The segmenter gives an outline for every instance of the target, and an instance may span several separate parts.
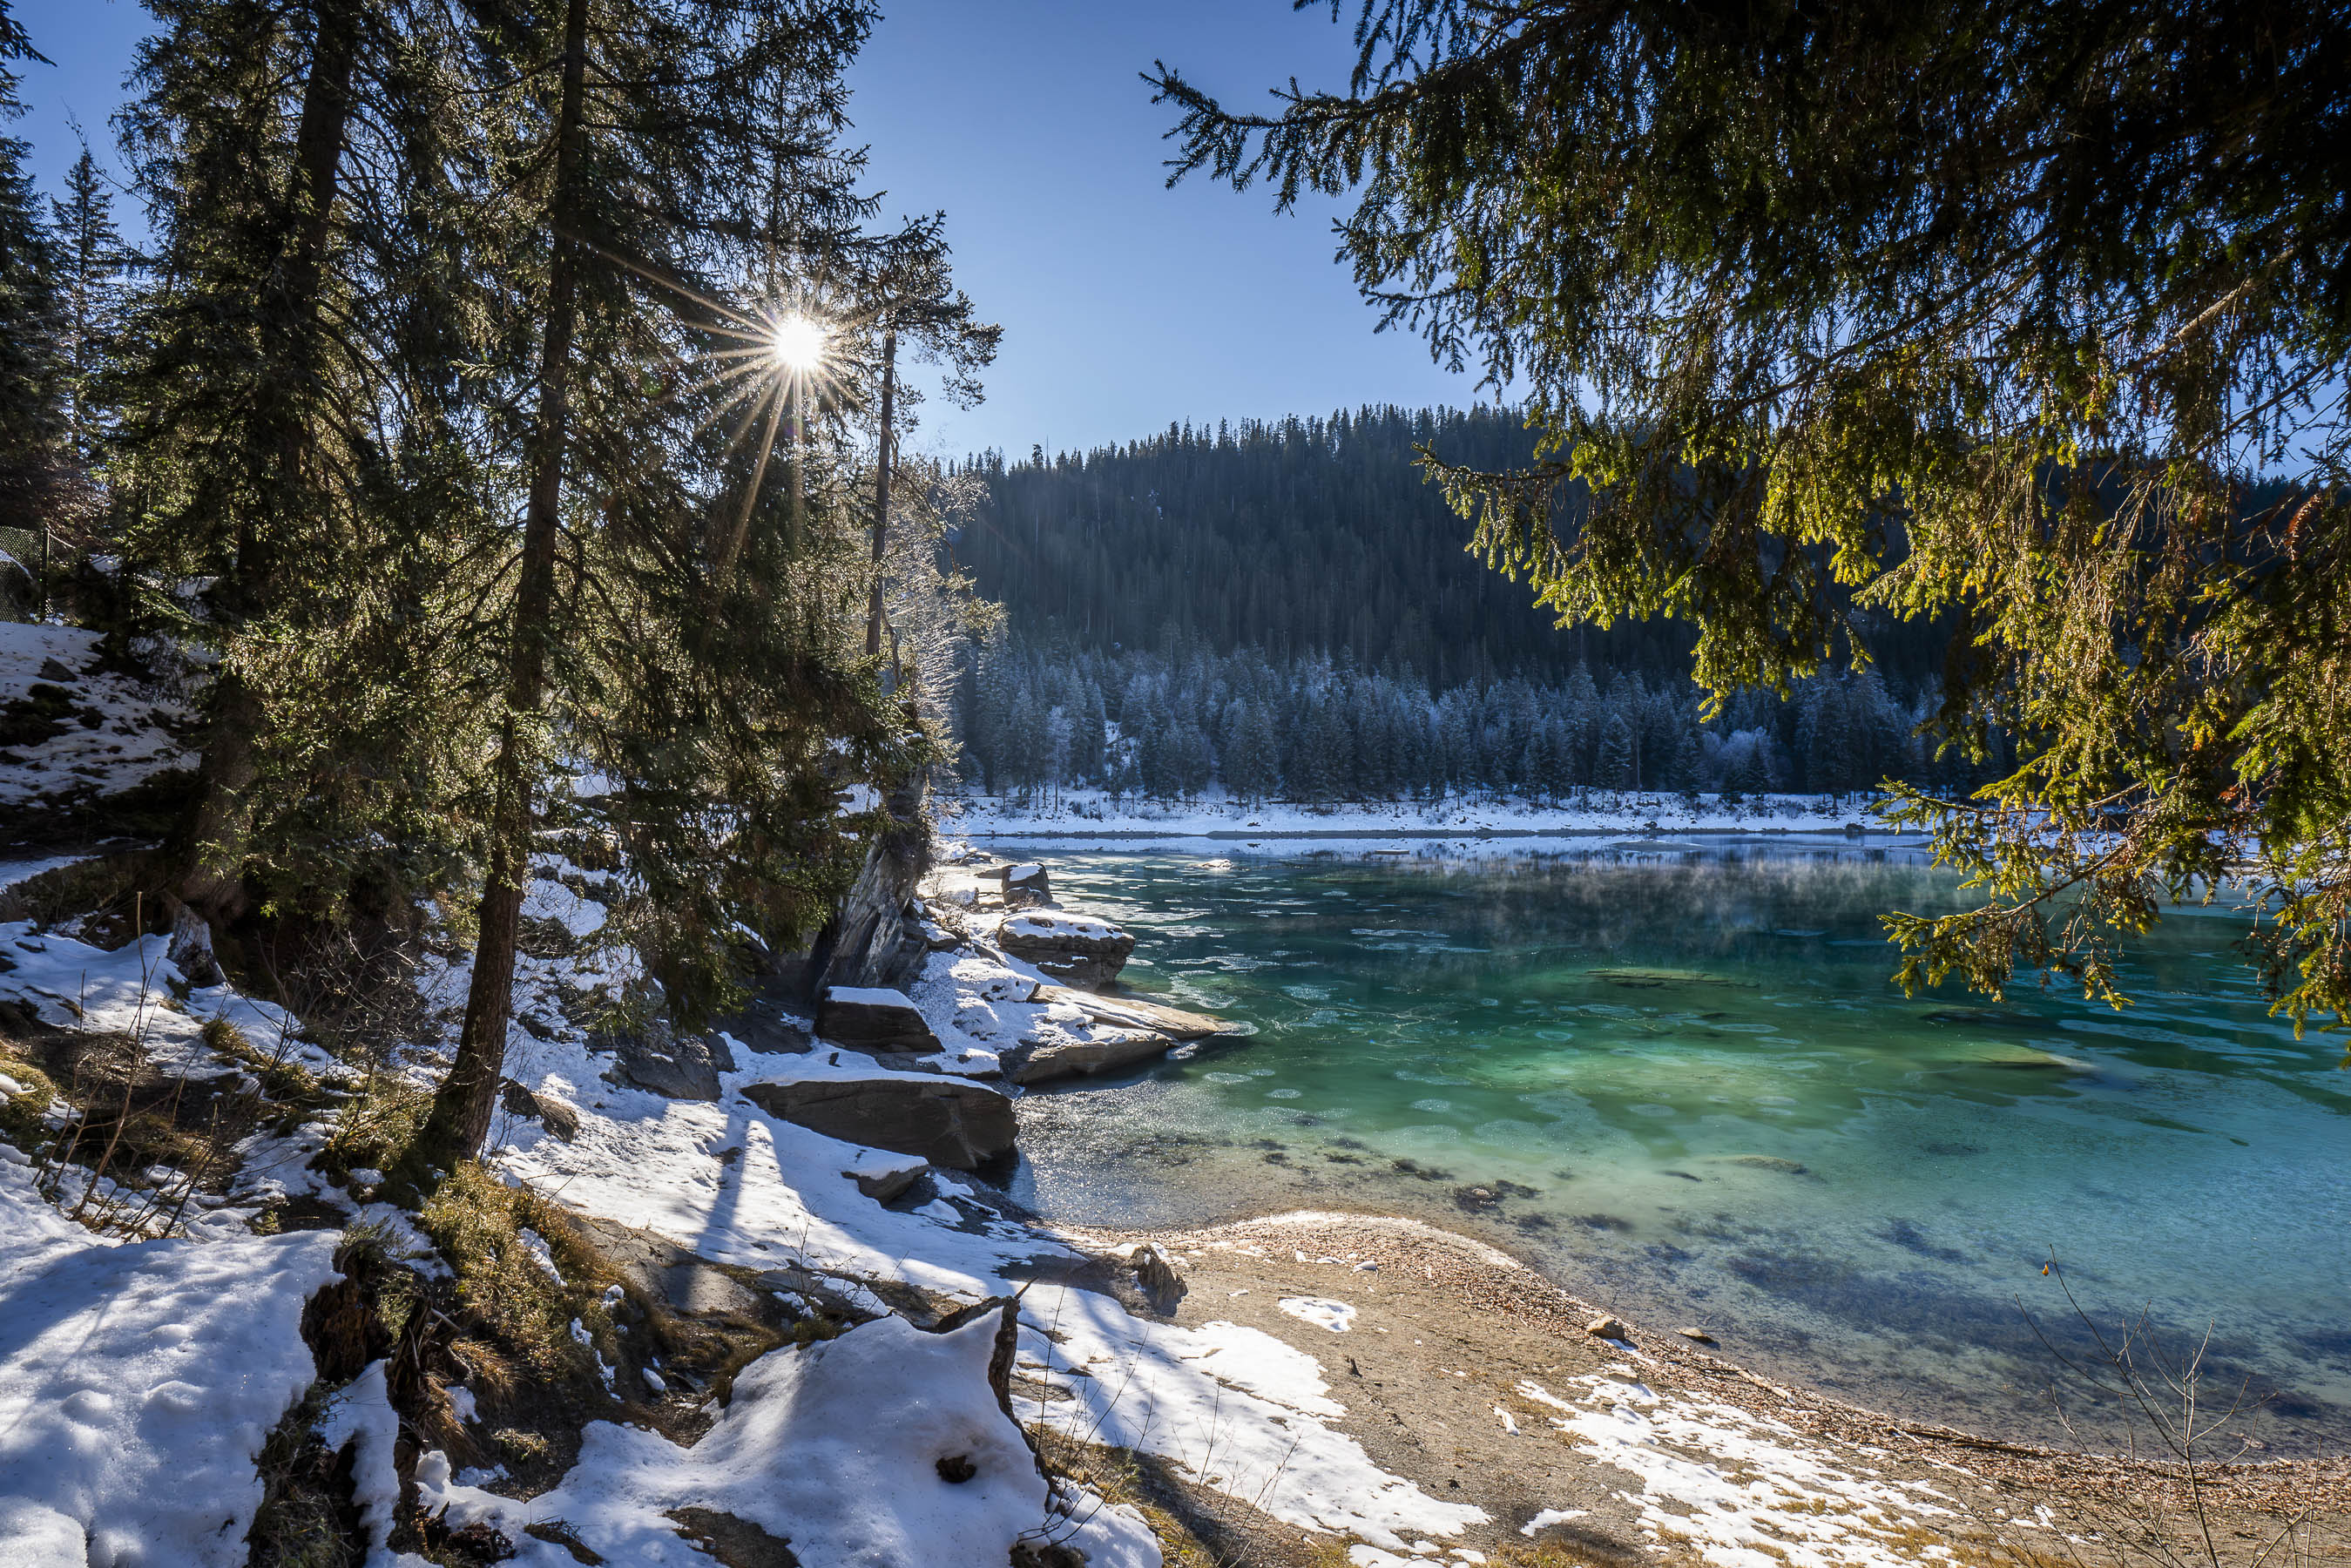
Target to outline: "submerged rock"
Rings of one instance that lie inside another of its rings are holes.
[[[1723,1163],[1794,1176],[1805,1176],[1811,1174],[1807,1166],[1798,1162],[1782,1157],[1758,1155],[1725,1156]]]
[[[1662,967],[1612,967],[1593,968],[1585,972],[1593,977],[1621,988],[1641,989],[1700,986],[1714,988],[1754,988],[1752,982],[1696,970]]]
[[[1136,939],[1109,922],[1095,917],[1054,912],[1019,914],[1001,921],[995,936],[999,946],[1012,956],[1032,964],[1047,974],[1080,986],[1099,986],[1114,978],[1134,949]]]
[[[926,1054],[939,1051],[941,1042],[909,998],[902,991],[872,988],[829,987],[818,1006],[814,1021],[818,1036],[858,1050]]]
[[[743,1088],[744,1096],[772,1115],[843,1141],[920,1157],[957,1170],[973,1171],[1011,1154],[1017,1132],[1010,1099],[1000,1092],[964,1079],[877,1073],[871,1077],[831,1077],[752,1083]]]

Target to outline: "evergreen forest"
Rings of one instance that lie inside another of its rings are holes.
[[[1019,796],[1081,787],[1160,799],[1191,798],[1217,785],[1236,798],[1320,803],[1494,792],[1554,803],[1583,789],[1846,794],[1896,778],[1942,790],[1971,788],[1999,761],[1938,754],[1914,733],[1939,701],[1935,628],[1865,617],[1875,664],[1802,678],[1790,694],[1742,689],[1710,717],[1689,674],[1692,636],[1664,619],[1563,631],[1514,583],[1465,550],[1469,531],[1416,460],[1423,447],[1445,461],[1495,468],[1530,462],[1534,438],[1508,413],[1367,407],[1330,416],[1170,430],[1122,446],[972,465],[987,494],[954,549],[981,594],[1004,607],[1007,631],[969,659],[956,705],[967,780],[989,792]]]

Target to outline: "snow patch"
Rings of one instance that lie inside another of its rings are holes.
[[[1218,1322],[1196,1330],[1130,1318],[1109,1298],[1059,1286],[1036,1286],[1023,1300],[1023,1364],[1068,1397],[1015,1401],[1024,1421],[1040,1421],[1082,1441],[1147,1451],[1171,1459],[1190,1478],[1300,1528],[1360,1537],[1385,1549],[1403,1550],[1405,1532],[1450,1537],[1488,1517],[1480,1508],[1440,1501],[1374,1464],[1358,1443],[1318,1420],[1342,1415],[1313,1358],[1256,1330]]]
[[[1285,1314],[1336,1333],[1350,1332],[1357,1310],[1350,1304],[1332,1299],[1306,1297],[1283,1297],[1277,1301],[1278,1308]]]
[[[310,1385],[314,1368],[298,1327],[307,1299],[337,1277],[331,1258],[340,1238],[332,1232],[107,1243],[64,1219],[32,1189],[28,1172],[0,1163],[0,1533],[11,1568],[82,1568],[92,1563],[230,1568],[246,1558],[244,1537],[263,1496],[256,1467],[264,1437]]]
[[[1161,1557],[1138,1515],[1084,1500],[1074,1519],[1060,1511],[1018,1429],[997,1405],[987,1376],[998,1324],[987,1317],[946,1334],[925,1334],[900,1319],[882,1318],[829,1342],[770,1352],[739,1375],[725,1415],[690,1450],[643,1429],[597,1422],[584,1431],[580,1461],[557,1489],[523,1503],[454,1481],[445,1456],[428,1454],[416,1471],[428,1512],[446,1505],[451,1526],[487,1521],[517,1542],[524,1568],[570,1568],[569,1551],[522,1533],[524,1524],[561,1520],[609,1562],[685,1561],[669,1510],[695,1506],[729,1514],[788,1541],[807,1568],[870,1563],[991,1563],[1006,1561],[1018,1539],[1078,1539],[1092,1568],[1159,1568]]]
[[[1581,1452],[1635,1478],[1641,1490],[1621,1494],[1637,1509],[1639,1527],[1660,1550],[1678,1542],[1719,1568],[1907,1568],[1912,1560],[1896,1548],[1897,1540],[1931,1520],[1953,1518],[1954,1511],[1928,1500],[1945,1496],[1926,1483],[1886,1481],[1872,1469],[1837,1464],[1834,1448],[1817,1445],[1784,1425],[1723,1404],[1657,1393],[1643,1385],[1597,1375],[1579,1379],[1591,1392],[1568,1416],[1548,1418]],[[1537,1516],[1552,1523],[1576,1514],[1558,1511]]]

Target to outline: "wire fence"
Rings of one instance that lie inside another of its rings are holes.
[[[40,613],[47,598],[77,571],[90,553],[86,546],[77,544],[63,534],[0,524],[0,620],[20,621],[33,619]]]

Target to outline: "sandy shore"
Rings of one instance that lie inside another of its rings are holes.
[[[1622,1340],[1586,1332],[1600,1312],[1497,1249],[1415,1220],[1303,1211],[1185,1232],[1067,1231],[1093,1250],[1151,1240],[1182,1259],[1187,1291],[1171,1317],[1186,1326],[1223,1320],[1262,1330],[1316,1357],[1347,1416],[1337,1424],[1382,1466],[1438,1497],[1477,1504],[1493,1521],[1455,1542],[1507,1562],[1705,1562],[1732,1568],[1921,1563],[2128,1561],[2158,1533],[2188,1551],[2179,1561],[2299,1565],[2351,1561],[2351,1459],[2199,1465],[2190,1488],[2179,1466],[1998,1441],[1899,1419],[1754,1375],[1665,1324],[1628,1323]],[[1330,1561],[1331,1542],[1294,1536],[1286,1557],[1280,1530],[1250,1532],[1266,1563]],[[1381,1568],[1392,1559],[1359,1547],[1355,1563]],[[2291,1529],[2285,1550],[2264,1550]]]

